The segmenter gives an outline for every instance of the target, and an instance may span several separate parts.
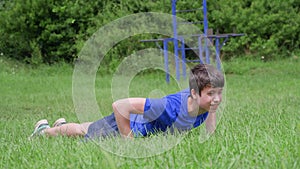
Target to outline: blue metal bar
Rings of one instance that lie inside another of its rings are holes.
[[[209,44],[209,39],[205,37],[205,51],[206,63],[209,64],[210,64],[210,54],[208,46]]]
[[[185,60],[188,62],[201,62],[201,60]]]
[[[172,0],[172,13],[173,29],[173,36],[174,40],[173,38],[174,47],[175,61],[176,75],[176,79],[179,80],[180,80],[180,71],[179,62],[178,49],[178,45],[177,28],[176,11],[176,0]]]
[[[228,41],[229,37],[226,37],[225,40],[224,39],[221,45],[220,46],[220,50],[222,48],[224,44]]]
[[[206,0],[203,0],[203,15],[204,19],[203,17],[204,29],[204,34],[207,35],[208,31],[207,33],[208,29],[208,25],[207,10],[207,5]]]
[[[140,40],[140,42],[154,42],[163,41],[164,39],[165,38],[160,38],[158,39],[152,39],[144,40]]]
[[[163,46],[164,52],[163,50],[164,56],[164,62],[166,74],[166,82],[169,83],[170,81],[170,77],[168,63],[168,39],[164,39],[166,40],[163,40]]]
[[[175,60],[176,75],[176,79],[179,80],[180,80],[180,69],[179,62],[179,58],[178,54],[179,56],[178,51],[178,40],[174,38],[173,43],[174,41],[174,46]]]
[[[208,25],[207,10],[207,5],[206,0],[203,0],[203,13],[204,21],[203,19],[204,26],[205,42],[205,49],[206,59],[206,63],[209,64],[210,62],[210,61],[209,54],[210,56],[208,45],[208,37],[207,39],[208,33]]]
[[[220,55],[219,40],[219,38],[216,38],[215,43],[216,53],[216,57],[217,69],[220,70],[221,70],[221,66]]]
[[[161,50],[163,50],[161,46],[159,44],[157,40],[155,43],[157,47]]]
[[[202,36],[199,36],[198,39],[198,45],[199,55],[200,63],[204,64],[203,63],[203,57],[202,53],[203,55],[202,46]]]
[[[186,50],[185,46],[185,42],[184,37],[180,37],[181,44],[181,48],[182,62],[182,71],[184,79],[186,79],[186,59],[185,50]]]

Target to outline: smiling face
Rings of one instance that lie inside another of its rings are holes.
[[[189,84],[191,95],[190,100],[189,98],[188,108],[189,114],[194,116],[197,115],[204,113],[208,111],[211,112],[215,112],[217,109],[222,100],[222,91],[225,82],[223,73],[217,69],[213,66],[208,64],[199,64],[192,68],[191,70],[189,80]]]
[[[215,112],[222,101],[222,94],[223,88],[221,87],[215,87],[217,88],[211,87],[205,87],[201,92],[201,97],[200,94],[196,92],[192,89],[191,94],[192,92],[192,99],[194,103],[194,111],[199,112],[196,114],[200,114],[203,113],[207,111],[211,112]]]

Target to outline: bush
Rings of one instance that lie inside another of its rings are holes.
[[[87,2],[82,0],[70,1],[65,0],[61,1],[54,0],[44,1],[18,0],[13,1],[7,1],[7,5],[11,7],[2,9],[0,14],[1,18],[5,18],[0,21],[1,31],[0,50],[8,56],[31,63],[43,62],[46,63],[52,63],[63,60],[68,61],[72,61],[76,56],[78,52],[76,46],[78,39],[83,39],[88,37],[87,33],[84,31],[94,23],[89,20],[98,14],[98,10],[101,6],[100,2],[96,1]],[[42,57],[36,55],[38,52]]]
[[[231,32],[238,33],[245,33],[246,36],[231,39],[229,45],[224,47],[224,51],[230,53],[230,56],[245,54],[249,54],[262,56],[273,57],[280,55],[286,56],[290,51],[297,50],[300,44],[300,29],[299,25],[300,21],[300,14],[299,16],[300,8],[300,1],[293,0],[287,1],[257,0],[246,0],[226,1],[217,0],[213,1],[208,1],[210,24],[215,30],[219,29],[220,33],[227,33]]]
[[[171,13],[171,2],[163,0],[147,1],[125,0],[104,0],[100,1],[68,0],[50,0],[46,1],[36,0],[3,0],[0,5],[0,51],[9,57],[29,63],[34,64],[46,63],[50,64],[61,61],[73,62],[84,43],[98,28],[114,20],[127,15],[140,12],[147,12],[151,11]],[[300,2],[295,0],[283,1],[261,0],[214,0],[212,1],[207,1],[208,9],[209,27],[214,29],[214,32],[225,33],[245,33],[246,36],[235,38],[231,38],[229,43],[222,48],[222,53],[227,55],[225,59],[247,54],[255,56],[263,56],[273,58],[279,55],[289,55],[298,51],[300,44],[300,7]],[[153,38],[152,35],[143,35],[139,37],[133,37],[122,42],[108,54],[104,61],[111,66],[108,71],[110,71],[117,65],[119,60],[131,53],[142,48],[151,46],[151,44],[144,45],[139,42],[140,38]],[[177,0],[178,9],[183,9],[200,8],[203,4],[198,1],[189,1]],[[201,11],[196,11],[198,12],[185,14],[182,17],[190,21],[198,21],[203,19]]]

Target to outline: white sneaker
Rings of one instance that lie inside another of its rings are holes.
[[[54,122],[53,127],[57,127],[67,123],[65,119],[66,118],[60,118],[58,119]]]
[[[44,130],[48,128],[50,128],[50,127],[47,120],[45,119],[39,121],[35,124],[35,128],[33,132],[29,138],[29,139],[33,137],[42,135],[44,134]]]

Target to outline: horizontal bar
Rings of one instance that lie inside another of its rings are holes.
[[[243,36],[246,34],[237,34],[231,33],[233,34],[229,33],[230,34],[224,34],[212,35],[208,35],[204,37],[213,38],[221,38],[232,37],[239,36]]]
[[[232,37],[241,36],[245,36],[245,34],[241,34],[229,33],[230,34],[225,34],[211,35],[207,35],[207,36],[204,34],[199,34],[185,35],[181,35],[178,37],[185,37],[183,36],[190,37],[200,37],[200,36],[204,38],[221,38]],[[154,39],[144,40],[140,40],[140,42],[151,42],[166,41],[164,40],[170,41],[174,39],[172,38],[160,38],[158,39]]]
[[[195,50],[200,48],[197,47],[193,47],[195,48],[183,48],[186,50]],[[182,50],[182,48],[181,48],[177,50]]]
[[[192,9],[180,10],[176,10],[176,12],[180,13],[187,12],[191,12],[201,10],[204,8],[198,8],[196,9]]]
[[[153,42],[166,41],[173,41],[174,38],[160,38],[158,39],[152,39],[144,40],[140,40],[140,42]]]
[[[246,34],[238,34],[231,33],[227,34],[223,34],[211,35],[200,34],[184,35],[179,35],[182,37],[196,37],[211,38],[223,38],[237,36],[243,36]]]
[[[165,40],[161,38],[159,39],[152,39],[144,40],[140,40],[140,42],[154,42],[161,41]]]
[[[186,60],[186,62],[200,62],[202,60],[198,59],[200,60]]]
[[[180,25],[180,23],[183,24],[199,24],[204,22],[205,21],[201,21],[191,22],[188,21],[184,22],[178,22]]]

